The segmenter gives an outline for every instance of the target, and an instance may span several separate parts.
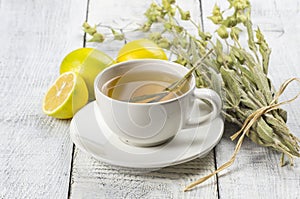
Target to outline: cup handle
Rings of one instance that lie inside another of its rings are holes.
[[[209,101],[212,106],[212,110],[209,114],[202,116],[195,117],[191,117],[186,121],[186,125],[196,125],[205,121],[209,121],[213,120],[220,114],[222,107],[222,101],[219,95],[214,91],[210,89],[204,88],[195,88],[194,91],[193,95],[195,98],[195,100],[204,100],[202,99]]]

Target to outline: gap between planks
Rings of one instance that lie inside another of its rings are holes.
[[[76,147],[74,143],[72,145],[72,151],[71,160],[70,167],[69,184],[68,193],[68,197],[69,199],[71,195],[72,181],[73,165],[75,151],[75,147]],[[88,21],[88,17],[89,7],[90,0],[87,0],[86,5],[86,14],[85,21]],[[83,47],[86,47],[86,33],[84,33],[83,38]]]

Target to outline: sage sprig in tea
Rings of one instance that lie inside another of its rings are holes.
[[[156,102],[160,101],[163,98],[172,92],[174,92],[180,89],[183,85],[187,83],[190,78],[195,70],[201,65],[204,60],[208,57],[211,52],[212,54],[213,49],[211,49],[196,63],[194,65],[182,78],[174,82],[160,92],[147,95],[137,96],[132,98],[127,101],[130,102],[138,102],[150,99],[151,100],[146,103]]]

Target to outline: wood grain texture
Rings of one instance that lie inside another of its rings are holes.
[[[218,198],[216,177],[212,178],[200,187],[191,192],[185,193],[183,191],[184,186],[196,179],[211,172],[215,169],[214,160],[214,153],[212,152],[203,159],[199,159],[180,165],[170,167],[144,174],[140,174],[102,163],[98,161],[76,148],[74,155],[73,170],[71,182],[71,198],[151,198],[200,198]],[[132,32],[137,26],[136,21],[141,22],[145,11],[152,1],[151,0],[143,1],[134,0],[120,1],[102,1],[90,0],[88,20],[92,24],[101,22],[104,25],[110,25],[114,27],[121,27],[124,25],[128,41],[132,40],[136,38],[141,38],[143,35]],[[115,58],[119,49],[124,43],[117,41],[111,41],[108,33],[108,43],[96,44],[87,43],[88,46],[92,46],[106,52]],[[187,4],[180,0],[179,3],[186,9],[191,10],[194,18],[200,19],[200,6],[198,1],[194,0]],[[104,28],[102,31],[106,31]]]
[[[42,113],[42,99],[48,88],[59,75],[59,66],[63,56],[75,48],[82,47],[82,41],[83,35],[80,31],[80,25],[85,18],[86,10],[86,1],[77,0],[73,1],[32,1],[28,0],[24,1],[13,0],[9,1],[0,1],[0,14],[1,22],[0,31],[1,35],[0,40],[0,81],[1,86],[0,99],[0,180],[0,198],[66,198],[68,194],[72,149],[72,144],[69,138],[69,121],[62,121],[48,117]]]
[[[199,196],[206,198],[217,198],[217,186],[216,178],[212,178],[195,190],[191,192],[184,193],[183,188],[186,184],[195,180],[200,176],[205,175],[212,171],[214,168],[214,156],[213,152],[209,153],[205,158],[195,160],[182,164],[165,168],[147,173],[141,173],[122,168],[116,167],[103,163],[95,159],[76,148],[75,152],[72,177],[71,198],[108,198],[120,199],[123,198],[133,199],[156,198],[172,199],[179,198],[199,198]]]
[[[287,166],[282,168],[279,165],[280,154],[269,149],[258,146],[247,139],[243,144],[242,148],[233,166],[219,174],[219,192],[220,198],[300,198],[300,160],[296,159],[294,167]],[[299,66],[300,60],[299,53],[300,38],[297,34],[300,30],[299,22],[300,18],[299,11],[299,2],[295,0],[291,1],[269,0],[266,1],[252,0],[252,10],[254,26],[259,25],[272,49],[269,74],[277,89],[283,81],[291,77],[298,76],[299,78],[300,72]],[[216,148],[216,153],[217,165],[219,166],[228,161],[234,149],[235,143],[231,141],[229,137],[236,131],[232,126],[228,126],[221,142]],[[300,114],[299,107],[300,99],[284,107],[288,112],[288,124],[292,132],[300,137],[299,126],[300,122],[299,115]],[[300,86],[295,83],[288,88],[282,99],[286,99],[295,95],[299,92]],[[202,1],[204,19],[210,15],[215,1]],[[204,28],[210,31],[214,28],[207,19],[205,21]],[[218,4],[224,8],[224,1],[218,1]]]

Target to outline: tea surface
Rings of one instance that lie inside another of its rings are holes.
[[[104,84],[102,88],[103,93],[112,98],[118,100],[124,101],[128,101],[135,97],[152,94],[159,93],[163,91],[164,89],[181,78],[172,74],[152,71],[148,71],[146,72],[142,72],[130,73],[115,77]],[[178,96],[184,93],[189,90],[189,85],[187,84],[175,92],[171,92],[167,95],[158,101],[164,101],[169,100]],[[149,99],[138,102],[140,103],[145,103],[149,102],[154,99],[153,98]]]

